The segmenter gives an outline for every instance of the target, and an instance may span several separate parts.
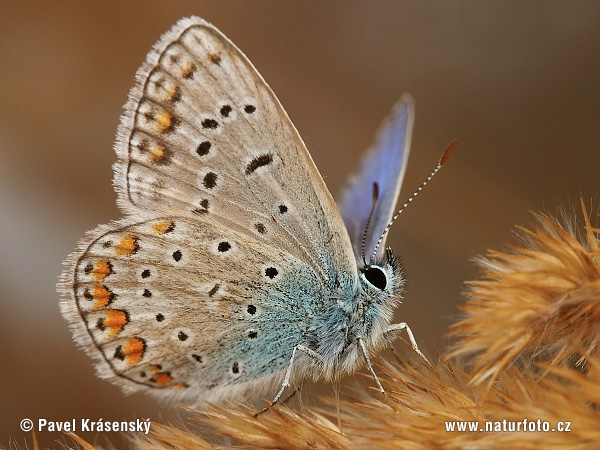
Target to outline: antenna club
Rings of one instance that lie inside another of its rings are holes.
[[[449,158],[457,145],[459,141],[459,138],[455,138],[447,147],[442,156],[440,159],[439,164],[440,166],[444,164]]]
[[[390,228],[397,218],[407,207],[412,201],[423,189],[448,159],[458,143],[458,139],[454,139],[447,147],[434,170],[430,174],[396,213],[385,228],[376,244],[373,252],[371,256],[371,260],[375,258],[385,235],[387,234]],[[364,261],[365,255],[365,251],[366,229],[362,241],[362,255]],[[374,201],[377,201],[378,190],[378,186],[375,182],[373,187]],[[367,229],[373,213],[375,204],[374,203],[371,212],[367,221]]]

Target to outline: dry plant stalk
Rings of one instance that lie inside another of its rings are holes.
[[[557,366],[576,360],[580,366],[585,362],[584,354],[592,356],[597,354],[600,337],[600,245],[597,228],[592,227],[582,201],[585,224],[585,240],[579,240],[569,223],[566,228],[545,216],[537,215],[538,226],[531,230],[520,227],[523,246],[510,246],[508,252],[491,251],[478,261],[483,268],[482,279],[468,283],[467,302],[461,307],[467,317],[452,327],[452,334],[462,336],[452,355],[478,354],[472,374],[474,384],[487,380],[490,385],[506,367],[516,362],[529,363],[539,359]]]
[[[223,448],[231,444],[241,448],[307,448],[315,449],[391,448],[591,448],[600,444],[600,361],[598,353],[600,297],[599,229],[593,228],[582,202],[585,225],[584,238],[578,239],[575,226],[564,226],[545,216],[537,216],[538,225],[531,229],[519,228],[523,243],[504,252],[490,251],[479,262],[483,269],[480,279],[467,283],[466,302],[461,308],[466,316],[453,326],[451,333],[459,339],[453,351],[441,357],[435,368],[419,360],[383,362],[383,381],[388,394],[382,397],[377,391],[347,392],[345,400],[322,399],[320,407],[303,407],[300,411],[277,405],[256,419],[248,408],[210,406],[193,417],[210,429],[212,444],[193,433],[177,427],[154,424],[149,438],[135,438],[134,444],[143,448],[193,449],[198,448]],[[552,429],[559,421],[570,422],[570,432],[471,432],[447,431],[447,421],[478,421],[480,429],[488,422],[501,429],[505,421],[524,421],[548,421]],[[215,435],[228,440],[215,444]]]

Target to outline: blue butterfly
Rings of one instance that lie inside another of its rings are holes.
[[[299,135],[270,88],[242,52],[211,24],[194,17],[180,20],[153,48],[137,74],[117,132],[114,183],[124,218],[92,230],[68,260],[59,286],[64,295],[61,307],[78,343],[96,359],[99,374],[129,391],[146,391],[167,399],[192,403],[276,390],[275,403],[292,382],[299,383],[308,378],[332,380],[365,364],[383,393],[370,358],[405,330],[415,351],[423,357],[407,324],[392,324],[393,313],[403,296],[404,279],[399,258],[384,246],[407,165],[413,121],[413,103],[409,95],[401,98],[336,205]]]

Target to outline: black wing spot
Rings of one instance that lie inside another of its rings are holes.
[[[216,129],[219,125],[219,124],[216,120],[212,119],[204,119],[201,123],[203,127],[203,128],[210,129]]]
[[[220,287],[220,284],[218,283],[214,285],[208,293],[209,297],[211,297],[215,295],[218,291]]]
[[[207,141],[202,141],[198,146],[196,150],[197,154],[200,156],[206,156],[209,152],[210,149],[212,145],[211,142]]]
[[[251,174],[261,167],[269,165],[273,162],[273,157],[272,153],[267,153],[254,158],[247,166],[245,172],[246,176]]]
[[[221,116],[227,118],[231,112],[232,111],[232,107],[229,105],[225,105],[221,107],[220,112]]]
[[[172,256],[175,261],[178,262],[182,259],[182,252],[179,250],[177,250],[173,252]]]
[[[226,241],[223,241],[218,244],[217,250],[222,253],[229,251],[231,249],[231,245],[230,243]]]
[[[203,178],[203,185],[208,189],[213,189],[217,184],[217,174],[213,172],[208,172]]]
[[[278,271],[276,268],[272,267],[269,267],[265,269],[265,275],[271,279],[273,279],[278,275]]]
[[[259,234],[263,235],[267,233],[267,230],[264,224],[262,223],[257,223],[253,226],[255,226],[255,228]]]
[[[199,202],[200,208],[196,208],[192,210],[192,212],[198,215],[207,214],[208,212],[209,203],[208,199],[204,199]]]

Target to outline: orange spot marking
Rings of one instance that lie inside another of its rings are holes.
[[[189,61],[187,61],[181,68],[181,74],[184,78],[188,78],[192,77],[194,72],[195,72],[196,68],[193,62]]]
[[[175,102],[180,100],[181,98],[181,92],[178,86],[177,85],[173,85],[168,88],[166,93],[167,95],[165,99],[166,102]]]
[[[171,221],[161,221],[153,224],[153,229],[157,234],[162,235],[168,232],[173,226],[173,222]]]
[[[95,303],[93,307],[96,310],[104,308],[109,304],[112,298],[113,294],[109,289],[104,286],[100,285],[95,285],[94,287],[93,296]]]
[[[164,157],[165,153],[165,147],[162,145],[157,143],[153,143],[150,148],[149,151],[151,155],[151,157],[155,162],[160,160]],[[169,127],[170,126],[170,122],[169,121],[169,125],[166,126],[165,129]],[[159,132],[164,130],[161,130],[159,127]]]
[[[166,111],[163,111],[156,116],[157,127],[157,131],[161,133],[169,129],[172,125],[172,117],[170,113]]]
[[[121,352],[131,366],[140,362],[143,356],[145,349],[145,345],[144,341],[139,338],[130,338],[127,344],[122,348]]]
[[[172,385],[173,388],[184,389],[182,388],[187,388],[188,386],[182,383],[176,383]]]
[[[100,260],[94,264],[94,268],[91,272],[95,280],[98,281],[102,280],[112,273],[110,263],[106,260]]]
[[[161,366],[159,365],[151,365],[149,368],[149,370],[153,373],[157,373],[160,369],[161,371]]]
[[[137,240],[134,236],[128,236],[124,238],[117,244],[113,247],[117,250],[117,256],[129,256],[133,254],[138,249]]]
[[[169,373],[167,372],[160,372],[155,374],[155,375],[152,379],[156,384],[160,386],[164,386],[171,382],[173,379]]]
[[[108,328],[110,328],[110,335],[112,336],[121,332],[123,328],[129,321],[129,320],[125,311],[117,310],[109,310],[106,315],[106,319],[103,321],[103,325]]]

